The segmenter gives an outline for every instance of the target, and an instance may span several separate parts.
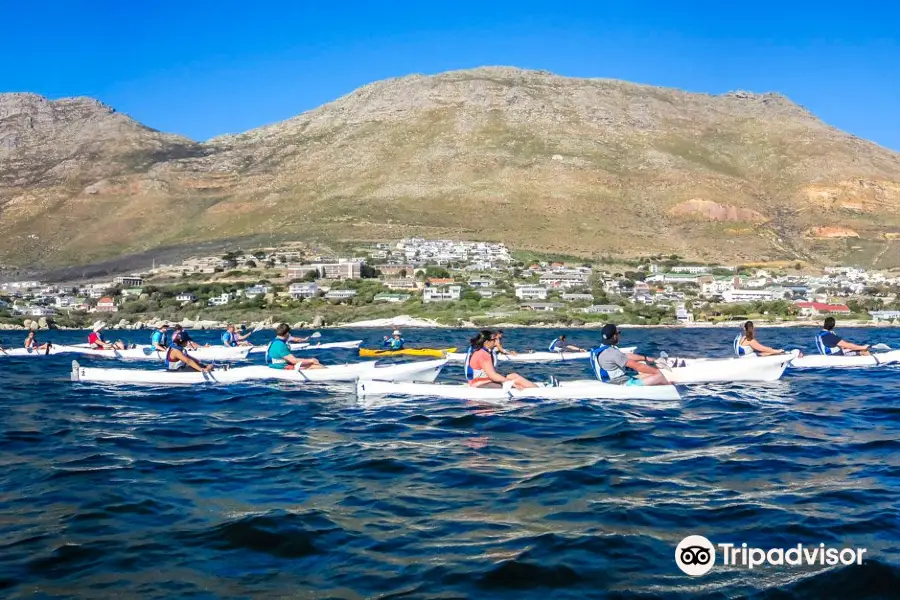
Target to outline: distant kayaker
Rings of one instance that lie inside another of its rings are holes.
[[[162,352],[166,352],[169,346],[168,339],[169,326],[167,323],[163,323],[152,334],[150,344],[155,350]]]
[[[106,326],[105,322],[99,321],[93,324],[92,332],[88,337],[89,346],[93,349],[109,350],[114,349],[122,350],[126,349],[124,342],[118,341],[111,343],[103,340],[101,332]]]
[[[185,340],[183,336],[173,335],[172,344],[166,349],[165,366],[168,371],[176,371],[184,369],[190,369],[200,372],[208,372],[214,369],[214,365],[206,365],[189,356],[185,349]],[[176,326],[176,329],[181,326]]]
[[[277,326],[276,331],[276,337],[269,345],[266,351],[266,363],[270,368],[281,369],[294,369],[298,370],[307,369],[317,369],[326,368],[317,359],[313,358],[301,359],[291,354],[289,343],[291,329],[288,324],[282,323]]]
[[[550,343],[548,350],[551,352],[584,352],[585,349],[568,343],[565,335],[561,335]]]
[[[395,329],[390,337],[385,336],[383,339],[383,347],[392,351],[398,351],[403,349],[405,342],[400,331]]]
[[[644,356],[633,353],[624,353],[617,348],[620,338],[620,330],[616,325],[611,323],[604,326],[601,332],[603,343],[591,351],[591,360],[597,377],[602,381],[615,384],[628,385],[665,385],[669,383],[660,370],[645,363],[655,363],[652,357]],[[636,376],[629,375],[626,369],[637,373]]]
[[[518,353],[514,351],[509,351],[504,348],[502,344],[504,333],[502,329],[498,329],[494,334],[494,338],[495,344],[493,349],[493,353],[495,357],[498,355],[503,355],[514,356]]]
[[[172,344],[185,348],[188,350],[196,350],[201,347],[190,337],[187,331],[185,331],[182,325],[177,324],[173,327]]]
[[[232,347],[252,345],[251,343],[245,341],[252,335],[252,332],[245,334],[239,334],[235,325],[229,324],[221,337],[223,344],[228,347]]]
[[[496,345],[495,334],[488,330],[484,330],[471,340],[471,346],[465,362],[465,372],[468,385],[475,387],[486,387],[499,388],[508,383],[517,389],[535,388],[536,384],[515,373],[504,375],[497,372],[494,367],[493,352]]]
[[[743,333],[736,337],[733,344],[736,356],[766,356],[786,354],[785,349],[775,349],[762,344],[755,338],[755,327],[753,321],[748,321],[744,324]]]
[[[39,351],[46,351],[51,348],[51,344],[47,343],[39,344],[37,341],[35,332],[31,329],[28,333],[24,342],[24,347],[27,349]]]
[[[824,322],[824,327],[822,331],[818,333],[815,339],[816,346],[820,354],[827,355],[866,355],[870,354],[869,345],[859,345],[844,340],[833,332],[836,322],[834,317],[827,317]]]

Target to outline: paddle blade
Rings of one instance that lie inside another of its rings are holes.
[[[879,343],[870,346],[870,350],[883,351],[888,351],[892,350],[892,348],[886,344],[884,343]]]
[[[322,337],[322,334],[319,332],[317,331],[309,335],[310,340],[311,339],[316,339]]]

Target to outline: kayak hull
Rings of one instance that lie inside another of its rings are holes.
[[[530,363],[559,362],[585,360],[590,358],[590,352],[553,352],[546,351],[542,352],[530,352],[507,355],[503,354],[497,355],[498,363],[508,362],[515,363]],[[454,353],[448,354],[448,359],[452,362],[457,362],[461,363],[465,361],[466,353]],[[625,347],[620,349],[622,352],[631,353],[635,351],[637,347]]]
[[[798,350],[787,354],[761,357],[711,359],[675,359],[676,364],[685,366],[660,369],[669,382],[676,384],[720,383],[735,382],[756,382],[775,381],[781,378],[785,370],[798,355]]]
[[[900,349],[866,356],[827,355],[815,354],[803,356],[792,361],[791,366],[795,368],[838,368],[871,367],[887,364],[894,364],[900,362]]]
[[[394,351],[390,350],[380,350],[364,348],[359,348],[359,356],[372,358],[402,356],[429,357],[440,358],[447,354],[456,352],[456,347],[452,348],[437,349],[429,348],[412,348]]]
[[[147,344],[124,350],[105,350],[95,349],[84,346],[59,345],[53,344],[49,352],[50,355],[67,354],[76,354],[101,358],[124,360],[144,360],[161,362],[165,360],[165,352],[156,350]],[[211,346],[187,351],[190,356],[201,361],[239,361],[247,358],[250,347],[237,347]],[[49,353],[45,351],[29,350],[22,348],[7,350],[10,356],[43,356]]]
[[[558,387],[541,387],[523,390],[492,388],[477,388],[462,384],[399,383],[359,379],[357,383],[357,396],[361,398],[376,396],[403,396],[430,397],[467,400],[499,401],[521,399],[625,399],[674,400],[681,399],[674,385],[652,386],[633,386],[617,385],[591,380],[576,380],[560,383]]]
[[[354,382],[362,376],[390,381],[420,381],[428,383],[435,381],[447,360],[439,360],[380,365],[374,362],[353,363],[333,366],[323,369],[290,370],[276,369],[265,366],[255,366],[237,367],[225,370],[216,370],[206,373],[191,371],[178,371],[131,369],[111,369],[84,367],[73,361],[71,377],[72,381],[104,383],[148,385],[184,385],[214,383],[228,384],[258,381],[285,381],[299,383],[322,382]]]
[[[304,343],[293,343],[289,345],[292,352],[323,350],[352,349],[358,348],[361,344],[363,340],[353,340],[351,341],[320,343],[316,344]],[[250,354],[263,353],[267,350],[268,345],[253,346],[250,350]]]

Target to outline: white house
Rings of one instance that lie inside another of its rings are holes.
[[[357,294],[356,290],[348,289],[344,289],[340,290],[331,290],[326,293],[324,297],[328,300],[336,301],[340,302],[349,300],[356,296]]]
[[[462,287],[458,285],[451,285],[447,286],[436,286],[423,288],[423,302],[427,303],[459,300]]]
[[[226,305],[230,302],[231,298],[231,294],[227,293],[223,293],[218,296],[211,297],[208,302],[209,306],[222,306]]]
[[[114,278],[113,283],[120,286],[124,288],[139,287],[143,285],[144,281],[143,277],[135,275],[131,275],[129,276],[120,276]]]
[[[624,312],[623,307],[615,305],[593,305],[580,310],[585,313],[590,314],[618,314]]]
[[[588,293],[565,293],[561,294],[562,301],[571,302],[586,301],[591,302],[594,300],[593,295]]]
[[[701,274],[708,273],[712,268],[708,266],[688,265],[675,265],[670,268],[670,272],[674,273],[678,273]]]
[[[400,303],[405,302],[410,299],[411,295],[407,294],[401,294],[379,293],[373,297],[374,302]]]
[[[291,297],[295,299],[311,298],[317,295],[319,291],[318,285],[315,283],[295,283],[290,285],[288,291]]]
[[[522,300],[547,300],[548,292],[547,288],[540,286],[524,285],[522,286],[517,286],[515,290],[515,296]]]
[[[759,301],[770,301],[774,299],[774,293],[770,290],[731,289],[721,293],[724,303],[737,303]]]
[[[98,300],[96,307],[95,306],[94,312],[118,312],[118,308],[116,304],[114,299],[110,297],[103,297]]]
[[[176,300],[183,303],[192,303],[197,301],[197,296],[191,293],[182,293],[176,296]]]
[[[253,287],[247,288],[243,290],[243,294],[246,298],[251,299],[263,295],[263,296],[270,293],[273,287],[266,285],[254,285]]]
[[[468,285],[473,288],[489,288],[495,286],[495,280],[491,278],[487,277],[481,277],[477,278],[474,278],[468,281]]]
[[[57,313],[53,308],[40,306],[32,306],[27,309],[25,314],[36,317],[46,317],[53,316]]]
[[[681,304],[676,307],[676,319],[679,323],[683,323],[685,324],[694,322],[694,317],[692,312],[686,309],[685,304]]]

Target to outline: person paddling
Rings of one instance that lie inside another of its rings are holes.
[[[464,365],[465,372],[468,385],[472,387],[484,387],[499,388],[508,383],[517,389],[536,388],[536,384],[515,373],[504,375],[496,371],[494,364],[493,351],[497,343],[494,337],[494,333],[488,330],[484,330],[471,340],[471,346]]]
[[[235,325],[231,324],[226,326],[226,331],[222,334],[221,339],[224,345],[228,347],[233,347],[251,345],[253,345],[246,341],[252,334],[252,332],[245,334],[240,334],[238,333]]]
[[[125,344],[121,341],[117,341],[113,343],[103,341],[101,332],[106,326],[105,322],[99,321],[94,324],[91,335],[89,333],[88,340],[89,345],[92,349],[109,350],[122,350],[126,349]]]
[[[276,337],[269,345],[266,351],[266,363],[270,368],[281,369],[294,369],[298,370],[309,369],[320,369],[327,368],[314,358],[307,358],[301,359],[290,353],[289,340],[291,336],[291,329],[288,324],[284,323],[278,325],[275,332]]]
[[[647,363],[655,363],[654,358],[633,353],[624,353],[617,348],[620,338],[620,330],[616,325],[611,323],[604,326],[601,331],[602,339],[602,344],[598,347],[591,350],[591,363],[598,378],[602,381],[613,384],[647,386],[669,384],[659,369],[652,367]],[[626,370],[636,372],[636,376],[629,375]]]
[[[174,371],[191,369],[198,372],[208,372],[214,369],[214,365],[206,365],[189,356],[185,348],[185,342],[184,338],[173,335],[172,345],[166,349],[165,362],[166,371]]]
[[[176,324],[173,329],[174,329],[172,336],[172,343],[189,350],[198,350],[200,347],[190,336],[187,331],[185,331],[182,325]]]
[[[39,344],[37,341],[35,332],[31,329],[28,333],[24,342],[24,347],[29,350],[38,351],[47,351],[51,348],[51,344],[47,343]]]
[[[549,352],[584,352],[585,349],[568,343],[565,335],[561,335],[552,341],[548,348]]]
[[[495,360],[498,355],[514,356],[518,354],[516,351],[509,351],[504,348],[502,344],[504,333],[502,329],[498,329],[494,334],[494,339],[495,343],[493,353]],[[496,359],[494,362],[496,363]]]
[[[824,327],[822,331],[818,333],[815,339],[816,346],[820,354],[827,355],[870,355],[870,346],[866,345],[860,345],[844,340],[833,332],[836,322],[835,317],[827,317],[824,322]]]
[[[152,333],[150,344],[153,349],[162,352],[166,352],[169,346],[168,339],[169,326],[167,323],[163,323]]]
[[[738,335],[734,341],[734,350],[736,355],[740,357],[747,356],[766,356],[786,354],[785,349],[775,349],[764,345],[757,340],[755,336],[755,327],[753,321],[746,321],[743,327],[743,333]]]
[[[392,351],[399,351],[403,349],[405,342],[400,331],[395,329],[390,337],[385,336],[383,340],[383,347]]]

